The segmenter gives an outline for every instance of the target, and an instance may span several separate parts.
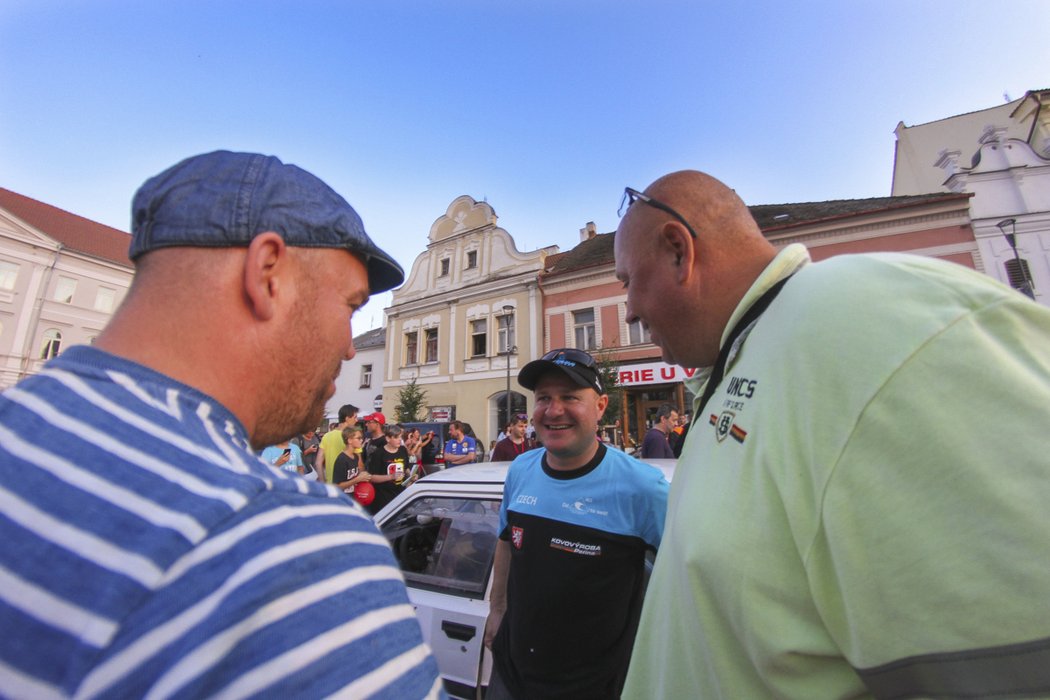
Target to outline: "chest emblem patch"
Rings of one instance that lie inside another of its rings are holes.
[[[523,545],[524,532],[522,527],[512,526],[511,531],[511,540],[514,547],[520,550]]]
[[[720,442],[724,441],[727,436],[731,437],[741,444],[744,442],[747,436],[747,432],[738,425],[734,423],[735,413],[731,411],[724,411],[720,414],[711,414],[709,418],[709,423],[715,427],[716,441]]]

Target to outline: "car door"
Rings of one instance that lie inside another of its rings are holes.
[[[484,628],[489,609],[488,590],[497,537],[500,497],[499,493],[429,492],[420,489],[391,513],[385,513],[380,528],[390,542],[401,568],[425,638],[432,647],[447,689],[453,696],[473,698],[479,685],[486,687],[492,662],[483,644]]]

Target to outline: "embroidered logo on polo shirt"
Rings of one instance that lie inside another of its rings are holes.
[[[724,411],[720,414],[711,414],[709,418],[709,423],[715,427],[716,440],[721,443],[728,435],[741,444],[744,442],[747,436],[747,432],[734,422],[736,415],[733,411]]]

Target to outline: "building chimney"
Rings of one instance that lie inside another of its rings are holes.
[[[595,223],[593,221],[587,223],[584,228],[580,228],[580,241],[583,242],[588,240],[596,236],[597,232]]]

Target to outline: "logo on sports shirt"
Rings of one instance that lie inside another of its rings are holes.
[[[582,499],[571,502],[563,502],[560,507],[577,515],[586,515],[609,516],[609,511],[599,506],[594,505],[594,498],[587,497]]]
[[[709,418],[709,423],[715,427],[716,440],[721,443],[728,436],[730,436],[741,444],[746,440],[747,432],[734,422],[736,415],[733,411],[724,411],[720,414],[711,414]]]
[[[588,556],[602,556],[601,545],[584,543],[577,541],[571,541],[556,537],[552,537],[550,543],[550,547],[574,554]]]
[[[517,549],[521,549],[523,545],[523,541],[524,533],[523,528],[516,526],[512,526],[511,531],[511,539],[513,546]]]

